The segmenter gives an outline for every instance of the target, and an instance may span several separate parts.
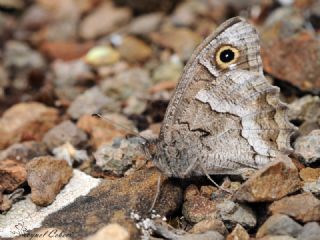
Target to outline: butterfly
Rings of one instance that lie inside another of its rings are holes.
[[[171,99],[166,112],[158,138],[147,142],[146,151],[157,167],[167,176],[182,178],[213,174],[240,174],[243,169],[258,169],[262,166],[276,159],[286,156],[291,153],[290,138],[295,131],[295,127],[287,120],[287,105],[280,101],[279,94],[279,88],[271,85],[264,76],[260,51],[259,36],[254,27],[241,17],[236,17],[226,21],[199,46],[193,54],[185,67],[181,78]]]

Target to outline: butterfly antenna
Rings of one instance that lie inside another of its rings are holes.
[[[128,134],[130,134],[134,136],[142,138],[146,142],[148,142],[148,139],[139,134],[137,131],[134,131],[118,123],[117,123],[114,121],[98,113],[94,113],[93,115],[92,113],[92,116],[101,118],[101,119],[105,120],[105,121],[110,123],[115,126],[125,130]]]

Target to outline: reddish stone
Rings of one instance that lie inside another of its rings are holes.
[[[59,59],[67,61],[72,60],[78,59],[85,55],[94,45],[94,43],[92,42],[79,43],[75,42],[45,42],[40,46],[41,51],[49,57],[53,59]]]
[[[73,174],[72,169],[65,160],[61,160],[48,156],[41,157],[35,158],[27,164],[27,179],[28,183],[31,188],[31,198],[34,203],[41,206],[46,206],[52,203],[57,195],[63,187],[69,181]]]
[[[292,217],[297,220],[303,222],[320,221],[320,201],[310,193],[305,193],[296,195],[286,197],[275,202],[270,205],[269,210],[274,214],[280,213],[281,214],[285,214]]]
[[[285,38],[266,39],[262,45],[262,53],[264,70],[270,74],[282,80],[288,81],[303,90],[309,90],[320,89],[320,42],[313,34],[306,32],[301,32],[299,34]]]
[[[0,192],[7,191],[13,191],[19,187],[20,185],[26,181],[27,174],[26,171],[24,164],[18,161],[14,160],[7,159],[5,160],[0,161]]]

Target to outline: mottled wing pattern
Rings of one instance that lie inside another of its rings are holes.
[[[263,75],[260,54],[259,38],[255,29],[244,19],[238,17],[229,20],[220,26],[196,51],[188,63],[168,107],[153,157],[155,164],[168,175],[179,177],[185,177],[193,175],[205,175],[204,170],[210,174],[235,174],[240,169],[246,167],[257,168],[290,151],[290,136],[294,130],[293,126],[286,120],[286,105],[279,101],[279,89],[269,84]],[[225,67],[221,66],[215,57],[222,47],[235,49],[237,57],[235,62]]]

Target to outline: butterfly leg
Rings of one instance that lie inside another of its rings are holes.
[[[232,192],[230,190],[226,189],[223,187],[217,184],[210,176],[206,170],[201,163],[201,161],[199,164],[203,172],[206,176],[217,188],[230,194],[232,194]]]
[[[153,209],[160,194],[161,186],[161,176],[158,177],[157,186],[156,193],[154,199],[150,208],[148,212],[151,212]]]

